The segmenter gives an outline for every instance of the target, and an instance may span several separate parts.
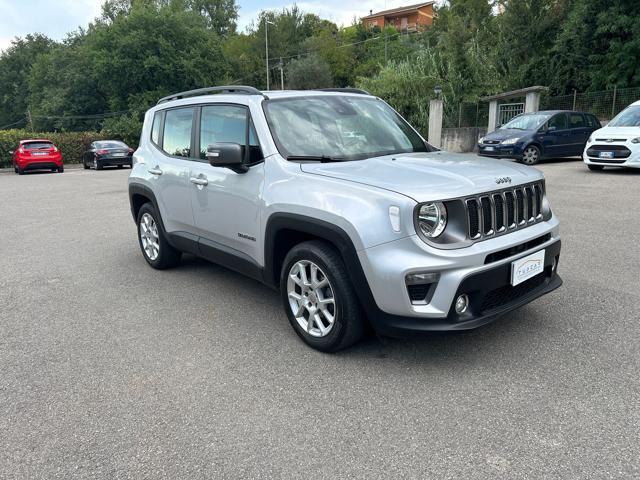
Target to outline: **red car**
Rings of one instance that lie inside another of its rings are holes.
[[[33,170],[47,170],[56,171],[62,173],[64,170],[62,155],[56,146],[50,140],[42,139],[33,139],[29,140],[24,140],[20,141],[19,148],[15,152],[11,152],[13,155],[13,163],[15,172],[21,175],[26,171]]]

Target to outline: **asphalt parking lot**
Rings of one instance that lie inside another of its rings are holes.
[[[190,256],[178,269],[160,272],[148,268],[139,251],[125,187],[129,170],[89,171],[68,168],[64,174],[0,175],[0,246],[0,478],[534,478],[638,478],[640,466],[640,171],[589,172],[580,161],[543,163],[551,204],[562,223],[563,248],[559,270],[565,282],[561,289],[480,330],[416,340],[371,339],[336,355],[321,354],[306,347],[289,326],[276,293],[253,281]]]

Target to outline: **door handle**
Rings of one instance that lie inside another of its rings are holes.
[[[201,188],[208,185],[208,181],[207,178],[201,177],[191,177],[190,179],[191,183],[195,184],[197,187]]]
[[[154,175],[162,175],[163,172],[162,171],[157,165],[156,167],[149,169],[148,168],[148,172]]]

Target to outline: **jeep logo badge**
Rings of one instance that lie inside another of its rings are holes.
[[[494,181],[498,184],[510,184],[512,180],[511,181],[511,177],[497,177]]]

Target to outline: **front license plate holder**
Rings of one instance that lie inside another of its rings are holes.
[[[614,157],[614,152],[612,151],[603,151],[599,152],[599,158],[608,159],[613,159]]]
[[[511,265],[511,285],[515,286],[531,278],[544,272],[545,256],[545,250],[541,250],[520,259],[513,261]]]

